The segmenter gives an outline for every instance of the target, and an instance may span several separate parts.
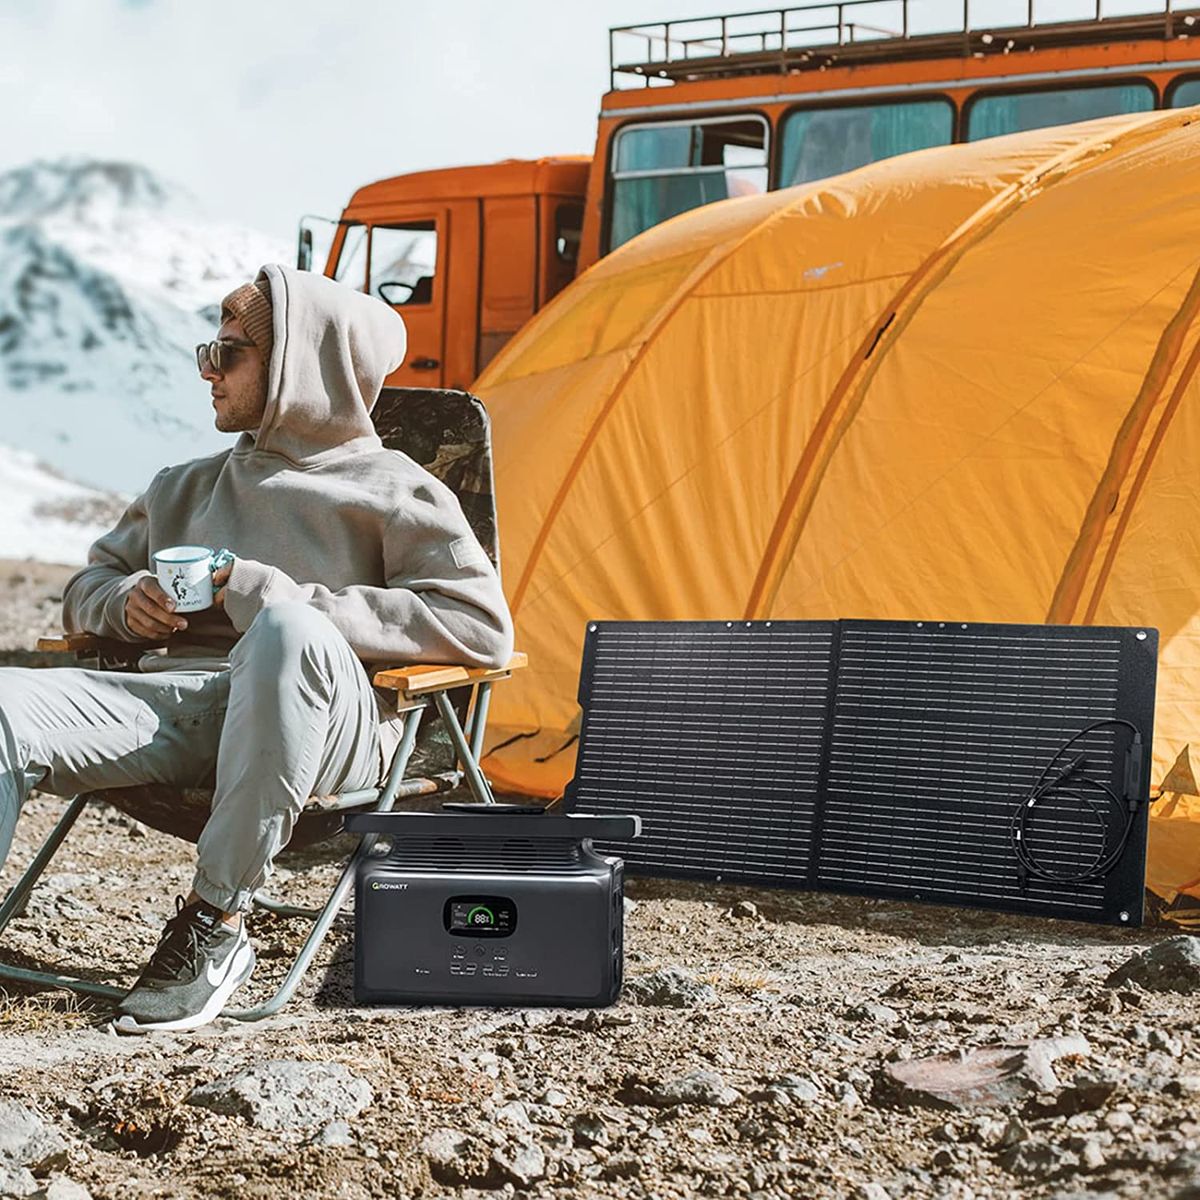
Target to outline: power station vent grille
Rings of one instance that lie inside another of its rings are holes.
[[[479,873],[575,873],[584,859],[578,840],[550,838],[530,839],[514,838],[405,836],[396,838],[386,858],[388,864],[415,871]]]

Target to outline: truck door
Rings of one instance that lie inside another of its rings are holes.
[[[538,306],[537,288],[539,250],[537,236],[537,197],[531,195],[488,197],[483,202],[482,288],[476,368],[480,373],[504,345],[529,319]]]
[[[385,301],[404,317],[408,335],[406,362],[385,381],[390,386],[442,387],[445,376],[445,321],[447,294],[448,212],[442,208],[370,226],[366,289],[369,294]]]

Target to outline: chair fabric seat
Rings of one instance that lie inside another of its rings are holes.
[[[155,830],[193,843],[197,842],[211,811],[213,790],[200,788],[183,788],[167,784],[148,784],[107,789],[96,796],[134,819]],[[341,830],[344,811],[329,812],[313,805],[306,808],[295,822],[288,849],[300,849],[332,837]]]

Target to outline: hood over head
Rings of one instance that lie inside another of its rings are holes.
[[[273,316],[273,345],[269,361],[266,405],[258,433],[244,435],[238,447],[275,453],[294,461],[307,461],[380,447],[370,416],[386,376],[404,361],[407,339],[403,318],[387,304],[322,275],[269,263],[262,267],[254,283],[266,282],[270,286]]]

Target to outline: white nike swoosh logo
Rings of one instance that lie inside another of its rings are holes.
[[[206,977],[210,986],[215,987],[221,983],[227,974],[238,945],[236,941],[234,945],[224,962],[214,970],[214,965],[211,961],[206,964]]]

